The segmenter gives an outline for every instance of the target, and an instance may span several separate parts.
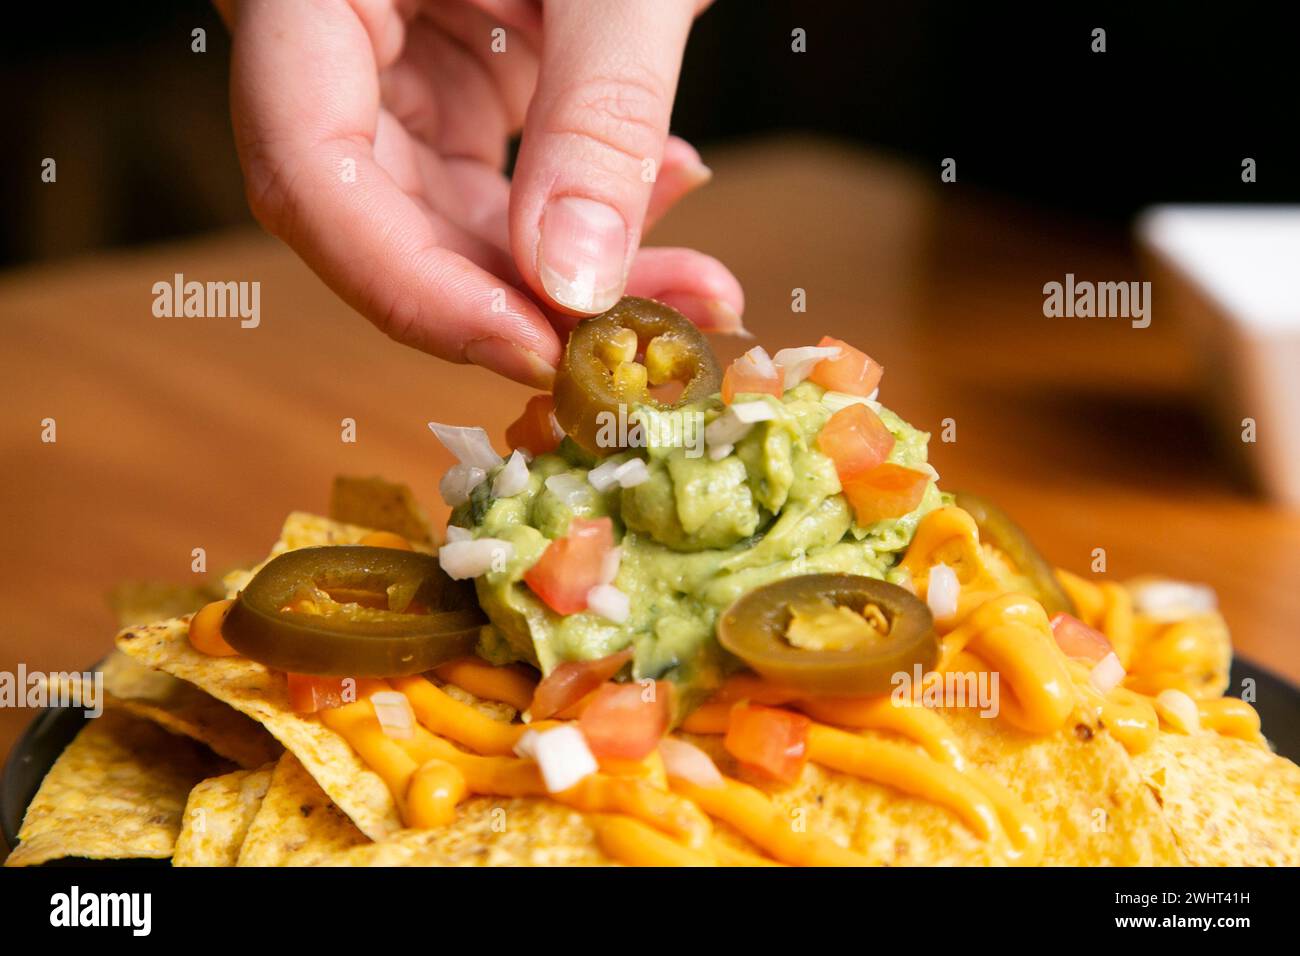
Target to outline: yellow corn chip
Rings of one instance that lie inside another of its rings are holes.
[[[242,770],[201,781],[190,793],[184,810],[182,829],[176,841],[172,862],[173,866],[234,866],[249,828],[271,781],[273,764],[257,770]]]
[[[171,732],[187,736],[206,744],[216,753],[245,768],[255,768],[274,761],[282,750],[281,746],[255,721],[191,684],[158,670],[142,665],[116,649],[101,665],[108,699],[127,711],[155,722]]]
[[[230,767],[190,740],[167,733],[150,722],[109,709],[99,718],[90,720],[54,764],[28,808],[18,835],[20,842],[4,863],[8,866],[35,865],[66,856],[102,859],[170,857],[181,828],[181,814],[190,790],[199,780]]]
[[[117,638],[118,647],[134,659],[183,679],[254,719],[301,761],[333,801],[369,836],[376,839],[401,828],[397,807],[383,779],[368,768],[342,737],[319,722],[314,716],[295,713],[290,705],[285,675],[242,657],[211,657],[194,650],[188,642],[188,623],[183,619],[124,630]]]
[[[238,866],[294,866],[311,865],[322,857],[369,842],[363,833],[339,810],[292,753],[286,753],[280,759],[238,855]]]
[[[597,844],[595,832],[582,813],[542,798],[471,797],[457,808],[457,820],[446,828],[426,830],[404,830],[385,840],[310,859],[311,865],[336,866],[584,866],[613,865]]]
[[[409,487],[377,477],[366,478],[339,475],[334,478],[330,503],[329,516],[334,521],[397,533],[414,542],[431,542],[433,538],[430,522],[418,505]]]
[[[120,627],[142,624],[182,616],[196,611],[209,602],[221,598],[223,589],[214,584],[188,585],[177,585],[154,582],[130,582],[117,585],[111,590],[108,600]]]
[[[1163,807],[1163,811],[1189,864],[1200,866],[1300,866],[1300,767],[1254,744],[1212,733],[1185,735],[1161,732],[1152,748],[1133,757],[1136,767]]]

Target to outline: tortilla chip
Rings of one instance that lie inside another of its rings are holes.
[[[398,808],[383,780],[365,765],[343,738],[311,716],[296,714],[290,706],[284,675],[241,657],[211,657],[197,652],[189,645],[185,618],[128,629],[117,636],[118,647],[135,660],[184,680],[250,717],[293,753],[332,799],[366,835],[376,840],[401,828]],[[302,547],[354,543],[371,530],[343,524],[303,512],[290,513],[270,557]],[[244,586],[257,569],[227,575],[225,582],[232,594]]]
[[[177,585],[153,582],[130,582],[117,585],[110,592],[108,600],[120,627],[142,624],[182,616],[196,611],[206,604],[223,596],[223,588],[211,583],[196,585]]]
[[[434,539],[430,522],[418,505],[409,487],[377,477],[365,478],[340,475],[334,478],[328,516],[335,521],[398,533],[413,542],[430,542]]]
[[[1134,757],[1134,763],[1160,804],[1188,863],[1199,866],[1300,866],[1300,766],[1246,741],[1208,733],[1191,736],[1161,732],[1152,748]]]
[[[230,767],[190,740],[167,733],[150,722],[110,709],[87,724],[54,764],[27,810],[16,847],[5,862],[6,866],[36,865],[65,856],[95,859],[164,858],[171,856],[181,825],[181,816],[189,791],[202,779]]]
[[[238,866],[298,866],[311,865],[323,857],[369,842],[363,833],[339,810],[292,753],[286,753],[280,759],[238,855]]]
[[[404,830],[382,841],[323,856],[313,860],[313,865],[334,866],[583,866],[614,865],[597,845],[596,834],[582,813],[548,800],[535,798],[472,797],[458,807],[456,821],[446,828],[429,830]]]
[[[206,744],[215,752],[242,767],[252,769],[274,761],[282,750],[281,746],[255,721],[191,684],[158,670],[142,665],[120,651],[114,650],[101,666],[109,700],[129,712],[153,721],[171,732],[187,736]]]
[[[1042,738],[1019,732],[1002,721],[981,718],[973,710],[940,710],[967,758],[1024,801],[1042,822],[1045,838],[1044,865],[1179,865],[1180,857],[1168,826],[1121,745],[1100,728],[1086,741],[1070,730]],[[711,754],[722,771],[761,788],[787,816],[866,856],[875,866],[983,866],[1004,863],[992,845],[976,836],[952,811],[933,802],[904,794],[892,788],[809,763],[797,784],[780,788],[746,773],[722,747],[721,738],[692,736],[691,740]],[[719,838],[751,853],[762,852],[723,824],[715,824]],[[867,731],[862,734],[899,742],[898,736]]]
[[[243,657],[211,657],[194,650],[188,642],[188,621],[181,619],[125,630],[117,638],[119,648],[136,660],[187,681],[255,720],[299,759],[335,803],[371,838],[380,838],[401,828],[397,807],[382,778],[367,767],[342,737],[311,716],[295,713],[290,705],[285,675]]]
[[[226,867],[235,865],[246,835],[270,783],[274,766],[269,764],[259,770],[242,770],[201,781],[190,793],[184,810],[182,829],[176,841],[172,866],[193,866]]]

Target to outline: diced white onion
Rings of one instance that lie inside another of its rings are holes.
[[[598,766],[580,729],[572,724],[567,724],[542,732],[527,730],[520,738],[515,747],[516,754],[527,759],[532,759],[538,764],[547,792],[555,793],[569,789],[586,777],[597,771]]]
[[[717,461],[726,458],[734,449],[734,445],[730,444],[723,444],[709,447],[707,455],[710,460]]]
[[[415,719],[410,702],[403,693],[393,690],[376,692],[369,697],[376,716],[384,734],[393,739],[404,740],[413,737]]]
[[[927,591],[927,602],[935,619],[941,621],[952,618],[957,612],[960,593],[960,583],[954,569],[940,562],[930,567]]]
[[[1149,580],[1132,585],[1133,597],[1136,608],[1142,613],[1161,621],[1173,621],[1182,620],[1195,615],[1214,611],[1218,605],[1214,590],[1208,586],[1173,580]]]
[[[824,393],[820,401],[834,412],[854,404],[863,404],[877,412],[881,409],[877,400],[878,388],[868,396],[863,396],[834,391],[828,391]]]
[[[485,430],[478,427],[452,426],[430,421],[427,425],[444,446],[462,463],[488,471],[498,466],[502,459],[495,451]]]
[[[588,472],[588,481],[597,491],[604,492],[617,485],[621,487],[632,487],[641,483],[649,478],[648,470],[644,461],[638,458],[632,458],[622,462],[612,461],[605,462]]]
[[[473,540],[473,533],[468,529],[454,525],[448,525],[445,532],[444,540],[447,544],[463,541]]]
[[[784,386],[787,390],[804,381],[819,362],[826,359],[838,359],[842,351],[838,346],[820,347],[807,346],[779,350],[773,357],[774,364],[784,369]]]
[[[610,460],[599,465],[587,473],[588,482],[599,492],[604,492],[615,486],[618,482],[617,472],[623,463],[615,460]]]
[[[711,449],[725,445],[734,445],[748,434],[750,429],[754,427],[754,423],[742,420],[739,415],[733,415],[730,407],[724,412],[705,426],[705,445]],[[746,402],[745,405],[767,405],[767,402]]]
[[[607,551],[603,558],[600,574],[600,583],[605,584],[611,584],[617,576],[621,563],[622,551],[621,547],[617,546]]]
[[[686,741],[666,736],[659,742],[659,751],[664,763],[665,773],[671,778],[681,779],[702,787],[718,787],[723,785],[723,777],[711,758],[700,748]]]
[[[463,540],[444,544],[439,550],[439,562],[444,571],[451,577],[458,580],[477,577],[493,569],[494,565],[503,565],[513,557],[514,549],[510,542],[493,538],[481,538],[474,540]]]
[[[527,489],[529,477],[528,464],[520,451],[516,450],[511,455],[505,466],[497,475],[493,484],[493,495],[497,497],[512,497]]]
[[[634,458],[627,461],[618,471],[617,479],[620,487],[627,488],[634,487],[649,479],[649,472],[645,462],[639,458]]]
[[[486,479],[486,472],[483,468],[459,463],[450,468],[440,481],[439,490],[445,502],[451,507],[456,507],[468,501],[473,490]]]
[[[1169,688],[1160,692],[1155,699],[1155,705],[1160,718],[1180,732],[1186,734],[1194,734],[1200,730],[1200,718],[1198,706],[1189,695],[1180,690]]]
[[[588,610],[615,623],[621,624],[627,622],[630,612],[630,600],[628,595],[610,584],[601,584],[592,588],[587,595],[587,604]]]
[[[579,476],[569,473],[562,473],[548,477],[545,481],[545,487],[564,504],[571,509],[589,500],[589,483]]]
[[[1095,665],[1090,673],[1090,682],[1096,690],[1103,694],[1107,693],[1120,685],[1127,673],[1114,652],[1110,652]]]
[[[766,350],[759,346],[755,346],[746,352],[739,361],[745,361],[751,364],[760,376],[766,378],[775,378],[777,374],[776,366]]]
[[[732,404],[728,408],[728,412],[741,422],[751,424],[775,419],[778,412],[772,403],[765,401],[752,401]]]

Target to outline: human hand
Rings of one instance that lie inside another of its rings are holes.
[[[562,351],[561,337],[580,316],[605,311],[625,293],[665,300],[709,331],[739,331],[744,298],[735,277],[715,259],[689,249],[638,248],[642,230],[710,175],[691,146],[666,133],[684,45],[693,18],[710,0],[454,0],[217,0],[233,33],[232,110],[236,142],[254,215],[267,229],[288,243],[335,292],[394,339],[450,361],[476,363],[524,383],[547,388]],[[522,127],[524,133],[512,182],[503,175],[508,138]]]

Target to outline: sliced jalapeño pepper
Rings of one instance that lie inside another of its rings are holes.
[[[775,581],[745,594],[723,613],[717,626],[720,644],[768,681],[813,696],[868,696],[891,692],[895,673],[912,675],[917,664],[924,673],[938,662],[939,644],[929,607],[906,589],[870,577],[845,574],[809,574]]]
[[[988,500],[974,494],[958,491],[954,495],[956,505],[966,511],[977,524],[981,541],[997,549],[1031,585],[1033,596],[1037,599],[1049,616],[1062,612],[1077,615],[1073,602],[1058,582],[1051,566],[1033,544],[1026,533],[1001,509]]]
[[[289,551],[269,561],[239,594],[222,627],[222,636],[238,653],[276,669],[303,674],[344,677],[388,677],[415,674],[472,651],[486,618],[477,604],[471,585],[448,578],[435,557],[419,552],[367,546],[325,546]]]
[[[620,405],[626,412],[639,403],[667,411],[708,397],[719,389],[721,377],[717,362],[705,337],[689,320],[661,302],[626,296],[606,313],[583,320],[572,332],[553,389],[557,422],[574,441],[591,453],[602,455],[618,450],[618,442],[603,440],[628,429],[601,429],[604,421],[618,421]],[[650,389],[678,382],[682,389],[672,402],[659,401]]]

